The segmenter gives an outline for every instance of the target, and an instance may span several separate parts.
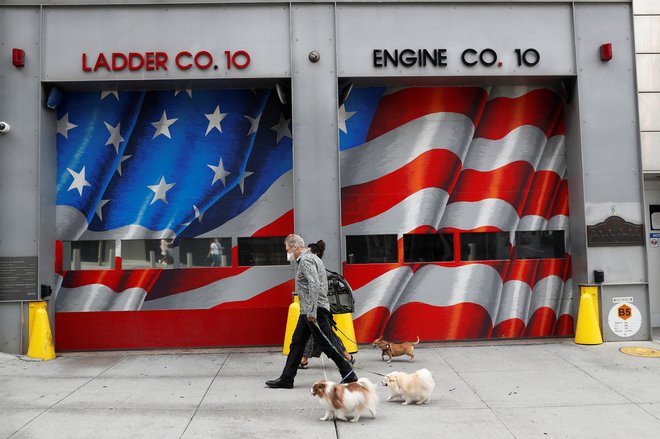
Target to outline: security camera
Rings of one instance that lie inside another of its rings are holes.
[[[11,128],[9,124],[5,122],[0,122],[0,133],[7,133],[9,132]]]

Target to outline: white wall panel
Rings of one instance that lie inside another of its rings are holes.
[[[171,6],[99,7],[52,7],[45,9],[44,28],[44,60],[43,79],[49,81],[94,80],[192,79],[231,78],[261,78],[289,76],[290,59],[289,42],[289,10],[288,5],[231,6],[196,5],[189,6]],[[167,69],[108,71],[102,68],[96,71],[84,72],[82,66],[82,54],[87,53],[89,67],[93,67],[100,52],[109,58],[112,53],[144,53],[157,51],[164,52],[168,55]],[[185,70],[176,68],[175,56],[183,51],[195,54],[205,50],[210,53],[217,68],[199,69],[195,67]],[[252,60],[245,69],[227,68],[225,51],[235,52],[240,50],[246,51]]]
[[[660,53],[660,15],[656,16],[636,16],[634,20],[636,53]]]
[[[554,75],[570,75],[575,74],[571,9],[568,5],[550,4],[517,5],[505,4],[463,4],[459,7],[448,4],[403,4],[399,5],[337,4],[338,75],[348,77],[381,76],[459,76]],[[375,68],[373,53],[375,49],[399,50],[410,49],[446,49],[446,67],[426,66],[397,67]],[[473,49],[480,52],[486,48],[494,49],[502,65],[495,64],[489,67],[478,64],[472,67],[466,66],[460,58],[464,50]],[[540,61],[534,66],[518,66],[515,49],[526,50],[532,47],[540,53]]]
[[[660,92],[660,54],[636,54],[637,70],[638,90],[641,92]]]
[[[656,0],[633,0],[633,10],[634,14],[660,14],[660,1]]]
[[[660,131],[660,93],[639,93],[639,101],[640,123],[641,131]]]
[[[660,172],[660,132],[642,132],[641,134],[642,154],[643,168],[645,172]]]

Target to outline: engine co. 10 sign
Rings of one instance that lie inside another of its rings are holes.
[[[448,67],[448,49],[373,49],[373,66],[377,68],[398,67]],[[460,57],[462,64],[468,67],[480,66],[489,67],[493,66],[502,67],[503,61],[495,50],[491,48],[476,49],[468,48],[461,52]],[[538,64],[542,58],[539,51],[533,48],[515,48],[513,52],[513,62],[519,67],[532,67]]]
[[[158,51],[136,52],[122,52],[100,53],[92,55],[82,52],[82,71],[87,72],[107,71],[118,72],[126,70],[131,71],[149,71],[168,70],[172,67],[183,71],[191,69],[203,70],[224,68],[228,70],[233,69],[244,69],[249,66],[251,60],[249,53],[243,50],[233,51],[226,50],[217,61],[211,53],[205,50],[193,52],[183,50],[172,56],[166,52]]]

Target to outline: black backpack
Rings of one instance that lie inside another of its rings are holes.
[[[354,302],[353,291],[348,283],[343,276],[338,273],[326,269],[328,284],[328,298],[331,314],[341,314],[354,312]]]

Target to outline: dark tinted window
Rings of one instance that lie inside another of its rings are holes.
[[[431,262],[454,261],[453,234],[411,234],[409,235],[404,235],[404,262]]]
[[[515,258],[520,259],[562,258],[565,256],[564,235],[564,231],[518,231],[515,237]]]
[[[393,234],[391,235],[364,235],[346,236],[347,263],[351,264],[372,263],[388,263],[397,262],[397,236]]]
[[[461,247],[461,260],[465,261],[482,260],[501,260],[510,258],[510,232],[484,232],[482,233],[464,233],[460,235]]]
[[[242,266],[284,265],[289,265],[286,256],[286,252],[284,242],[285,236],[279,237],[238,238],[238,264]]]

